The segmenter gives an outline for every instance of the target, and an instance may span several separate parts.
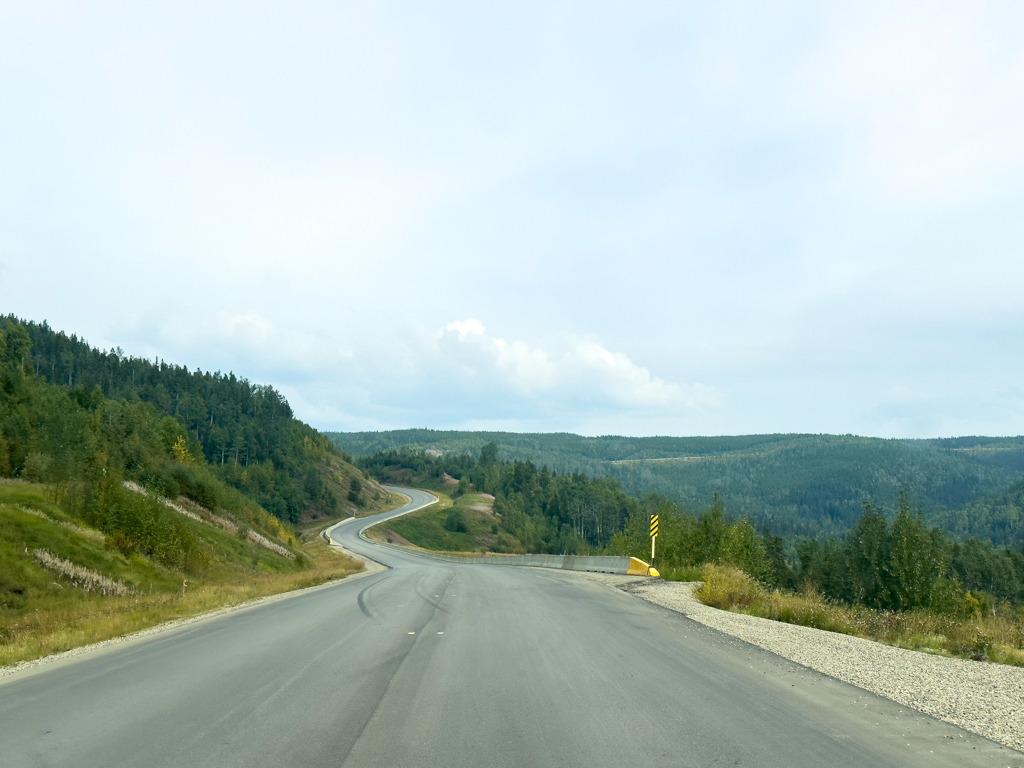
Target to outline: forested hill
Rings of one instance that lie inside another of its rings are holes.
[[[1006,544],[1012,546],[1024,540],[1024,480],[1015,484],[1002,493],[991,495],[975,500],[960,508],[942,511],[934,515],[934,523],[963,540],[973,537],[991,540],[997,544]]]
[[[359,457],[399,447],[457,453],[478,452],[481,446],[492,441],[508,460],[527,460],[559,472],[579,472],[617,478],[626,492],[637,495],[656,492],[695,508],[702,508],[717,491],[730,515],[744,516],[784,537],[844,533],[859,519],[866,499],[894,508],[901,489],[906,489],[914,506],[923,509],[928,519],[959,536],[970,535],[1017,547],[1024,539],[1019,508],[997,498],[1015,483],[1024,480],[1024,438],[971,437],[924,440],[892,440],[851,436],[786,434],[713,437],[586,437],[563,433],[538,434],[444,431],[414,429],[383,432],[327,433],[339,448]]]
[[[52,330],[47,323],[22,322],[11,316],[0,323],[23,326],[30,340],[30,365],[37,377],[86,398],[97,389],[108,399],[151,404],[161,414],[173,417],[186,428],[193,452],[200,451],[213,470],[224,481],[237,488],[281,519],[297,523],[303,514],[316,517],[336,515],[350,492],[348,475],[355,476],[355,470],[344,463],[342,453],[314,429],[296,419],[282,395],[270,386],[257,385],[231,374],[210,373],[164,362],[125,356],[120,349],[105,351],[90,346],[85,340]]]

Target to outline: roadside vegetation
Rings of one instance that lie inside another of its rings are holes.
[[[316,539],[299,535],[351,513],[367,513],[392,507],[395,500],[313,429],[295,419],[279,394],[228,375],[189,373],[185,368],[124,357],[120,352],[100,353],[78,339],[0,316],[0,665],[37,657],[249,599],[340,578],[361,568]]]
[[[734,566],[709,564],[689,574],[695,579],[703,582],[693,593],[701,602],[716,608],[865,638],[912,650],[1020,666],[1024,666],[1024,609],[1005,604],[994,610],[966,606],[958,615],[923,608],[901,611],[875,610],[860,604],[849,604],[825,597],[810,584],[805,584],[800,591],[768,588]]]
[[[53,501],[54,487],[37,483],[0,481],[0,666],[47,655],[276,593],[307,587],[344,577],[360,570],[362,565],[329,549],[315,534],[285,549],[290,557],[252,541],[244,527],[233,533],[205,520],[200,521],[172,511],[156,500],[125,490],[118,503],[143,515],[153,513],[148,519],[149,538],[131,538],[120,524],[101,529]]]
[[[690,516],[666,504],[661,507],[660,568],[667,579],[705,582],[694,596],[714,607],[860,636],[912,649],[1012,664],[1024,664],[1024,553],[973,539],[962,543],[949,539],[940,529],[927,527],[904,494],[894,514],[868,502],[858,523],[845,539],[803,539],[790,543],[796,555],[791,561],[781,538],[759,534],[744,520],[729,522],[717,502],[703,515]],[[644,517],[631,520],[611,547],[623,553],[638,553],[647,543]]]
[[[90,346],[83,339],[51,329],[47,324],[22,321],[10,316],[0,319],[0,334],[6,335],[6,357],[17,360],[24,373],[56,402],[63,401],[58,392],[66,393],[75,403],[115,426],[125,425],[122,437],[130,441],[134,433],[150,431],[152,426],[135,427],[140,419],[156,422],[169,418],[173,426],[159,425],[183,437],[189,453],[203,465],[203,478],[182,477],[193,493],[202,494],[211,477],[234,489],[283,522],[295,525],[362,513],[387,499],[379,487],[352,467],[346,454],[314,429],[296,419],[281,393],[230,374],[204,372],[158,360],[126,356],[119,348],[105,351]],[[2,430],[9,443],[10,473],[20,476],[31,453],[37,454],[27,467],[37,475],[72,474],[82,465],[52,444],[32,446],[24,433],[24,425],[8,421]],[[130,442],[116,442],[118,452],[130,450]],[[68,412],[58,419],[74,430]],[[165,472],[158,479],[165,483],[174,480]],[[209,507],[210,498],[195,499]]]

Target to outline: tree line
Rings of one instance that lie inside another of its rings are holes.
[[[713,494],[709,508],[694,510],[654,493],[640,498],[625,493],[616,480],[606,477],[591,478],[581,473],[560,474],[523,460],[500,461],[496,444],[485,444],[477,457],[470,453],[436,455],[404,448],[383,451],[356,462],[381,480],[440,486],[458,480],[454,495],[473,490],[492,494],[501,529],[520,540],[527,551],[542,553],[585,553],[631,555],[646,560],[650,556],[649,519],[656,512],[661,522],[655,565],[668,577],[684,577],[706,563],[732,564],[770,588],[813,589],[834,600],[885,610],[931,609],[942,613],[961,614],[1002,604],[1024,605],[1024,548],[1000,547],[974,537],[958,543],[937,527],[928,527],[920,510],[914,510],[907,493],[899,494],[896,510],[888,511],[869,499],[862,506],[862,512],[847,536],[781,538],[741,517],[730,517],[720,496]]]
[[[927,528],[921,513],[912,510],[908,497],[902,494],[893,520],[875,504],[868,502],[856,526],[844,540],[830,539],[822,544],[814,540],[802,540],[795,546],[799,557],[798,582],[813,584],[824,594],[835,599],[885,610],[906,610],[916,608],[930,608],[942,613],[968,612],[977,607],[992,608],[997,602],[1024,605],[1024,551],[1001,547],[973,538],[961,543],[951,540],[939,527]]]
[[[296,522],[306,509],[325,517],[337,512],[338,500],[317,469],[327,454],[341,455],[329,440],[295,418],[283,396],[270,386],[258,385],[230,374],[190,371],[187,367],[125,355],[120,348],[105,351],[93,347],[79,337],[52,330],[47,323],[22,322],[10,315],[3,322],[20,341],[19,358],[27,373],[87,402],[97,389],[102,398],[126,404],[144,403],[163,416],[169,417],[182,427],[194,455],[203,459],[213,475],[250,497],[282,520]]]
[[[31,338],[22,324],[0,318],[0,476],[49,484],[51,496],[65,511],[108,533],[108,543],[128,555],[139,552],[168,566],[190,572],[205,569],[211,562],[209,553],[177,515],[151,497],[125,490],[122,480],[136,480],[158,494],[174,499],[182,495],[210,509],[227,508],[238,520],[275,535],[281,529],[264,509],[214,476],[207,465],[191,453],[186,428],[172,417],[162,416],[150,403],[109,400],[98,390],[77,386],[70,390],[50,383],[35,374],[31,359]],[[192,441],[191,450],[198,450],[198,444]]]

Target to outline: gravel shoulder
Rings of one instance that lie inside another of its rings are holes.
[[[894,647],[861,638],[716,609],[700,603],[692,594],[696,584],[603,574],[586,574],[587,577],[636,595],[652,603],[680,613],[693,620],[836,679],[846,682],[980,735],[1011,748],[1024,752],[1024,668],[944,657]]]

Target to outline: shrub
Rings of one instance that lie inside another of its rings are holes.
[[[28,596],[28,589],[26,585],[15,580],[11,574],[5,574],[0,571],[0,610],[5,608],[16,610],[24,607],[27,602]],[[4,640],[0,635],[0,643]]]
[[[987,659],[1007,664],[1024,665],[1024,611],[1005,604],[987,611],[958,616],[940,613],[927,609],[904,611],[877,610],[860,605],[845,604],[823,596],[808,582],[799,593],[779,589],[769,590],[735,568],[710,564],[702,568],[703,584],[693,593],[700,601],[710,606],[789,623],[868,638],[907,648],[942,652],[978,660]],[[971,604],[971,596],[968,592],[966,603]]]
[[[713,607],[724,609],[749,606],[762,595],[763,589],[749,576],[737,568],[730,566],[718,566],[710,564],[703,568],[703,584],[693,593],[702,602]]]
[[[138,552],[139,546],[137,542],[122,532],[118,531],[107,537],[104,548],[116,550],[126,557],[130,557]]]
[[[444,523],[444,528],[449,531],[459,533],[468,533],[468,525],[462,510],[453,507],[449,512]]]
[[[49,470],[52,462],[49,456],[37,452],[33,452],[28,454],[21,474],[24,479],[37,482],[45,482],[48,478]]]
[[[165,466],[156,483],[163,495],[172,499],[183,496],[208,509],[216,509],[220,504],[218,489],[215,481],[208,474],[204,467],[194,464],[172,463]]]
[[[363,486],[362,480],[359,477],[353,476],[350,482],[350,489],[348,495],[348,500],[353,503],[357,504],[359,506],[363,506],[365,502],[361,494]]]
[[[109,473],[98,482],[85,489],[81,512],[85,520],[111,537],[114,546],[126,554],[136,549],[170,567],[189,572],[204,571],[212,562],[211,555],[190,532],[179,516],[154,499],[125,490],[114,473]]]

